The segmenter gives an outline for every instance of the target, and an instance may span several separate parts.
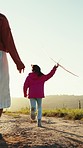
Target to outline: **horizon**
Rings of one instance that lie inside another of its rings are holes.
[[[51,94],[47,95],[43,98],[41,99],[43,99],[50,96],[73,96],[78,97],[76,96],[80,97],[83,96],[83,95],[76,95],[70,94],[72,95],[66,94],[57,94],[51,95],[53,94],[49,95]],[[10,98],[21,98],[30,99],[28,97],[24,97],[20,96],[16,97],[14,96]]]

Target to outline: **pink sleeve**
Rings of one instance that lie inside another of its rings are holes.
[[[56,67],[55,65],[52,70],[46,75],[44,75],[44,81],[46,81],[50,79],[55,73],[57,68]]]
[[[27,77],[24,83],[23,89],[24,97],[27,97],[27,90],[29,86],[29,84],[28,77]]]

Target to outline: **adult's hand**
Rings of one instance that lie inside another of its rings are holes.
[[[23,61],[19,62],[17,65],[17,68],[20,74],[23,70],[24,73],[25,65],[21,62]]]

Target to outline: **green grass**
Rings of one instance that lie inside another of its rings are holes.
[[[83,120],[83,109],[72,109],[62,108],[64,109],[59,109],[49,110],[45,109],[47,110],[43,110],[42,115],[48,117],[56,117],[63,118],[69,120]],[[3,112],[6,114],[15,116],[15,117],[19,115],[20,114],[25,114],[29,115],[30,114],[30,110],[27,108],[23,108],[19,111],[13,112],[7,111]]]
[[[65,119],[80,120],[83,120],[83,109],[69,109],[63,108],[65,109],[61,109],[49,110],[43,110],[43,116],[47,116],[48,118],[48,116],[51,117],[63,117]]]

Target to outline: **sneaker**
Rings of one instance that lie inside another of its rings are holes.
[[[38,127],[42,127],[41,123],[41,119],[38,119]]]
[[[35,120],[36,115],[35,114],[34,108],[32,108],[31,111],[31,119],[34,120]]]
[[[0,140],[3,138],[1,132],[0,134]]]

